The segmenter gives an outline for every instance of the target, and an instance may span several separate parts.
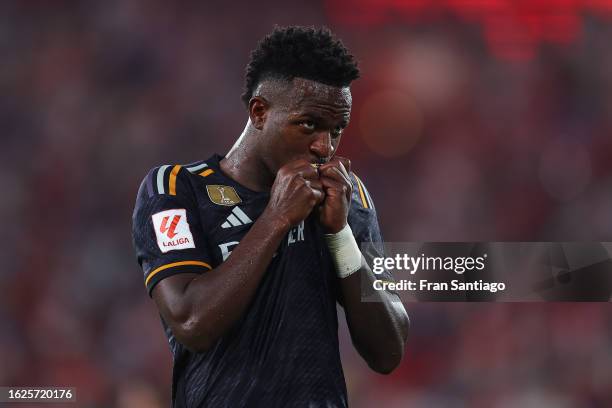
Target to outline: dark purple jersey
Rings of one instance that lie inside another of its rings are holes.
[[[312,214],[299,225],[291,229],[277,250],[247,311],[233,327],[205,353],[194,353],[178,342],[162,318],[174,360],[172,398],[174,407],[347,407],[347,395],[338,347],[336,302],[338,298],[338,281],[323,236],[323,229]],[[140,187],[133,216],[133,235],[138,261],[144,272],[144,281],[149,294],[160,280],[178,273],[205,273],[223,263],[265,209],[270,193],[254,192],[240,185],[222,173],[219,167],[221,156],[215,155],[209,159],[188,165],[162,166],[151,170]],[[351,173],[354,185],[349,221],[358,243],[382,241],[372,200],[362,182]]]

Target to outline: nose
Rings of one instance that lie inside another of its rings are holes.
[[[332,156],[334,152],[334,148],[332,144],[331,136],[329,132],[319,132],[310,147],[311,152],[315,154],[318,158],[328,160]]]

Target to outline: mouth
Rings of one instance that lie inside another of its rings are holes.
[[[315,167],[313,168],[318,168],[329,161],[329,158],[321,157],[312,157],[310,161],[311,161],[311,166]]]

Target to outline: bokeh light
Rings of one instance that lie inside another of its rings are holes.
[[[421,136],[423,125],[423,116],[414,99],[405,93],[391,90],[378,93],[371,95],[361,107],[360,120],[359,124],[361,135],[368,147],[375,153],[385,157],[397,157],[402,156],[409,152]]]

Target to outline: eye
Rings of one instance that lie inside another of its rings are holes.
[[[339,137],[342,133],[343,129],[341,126],[338,126],[330,132],[332,137],[335,138]]]
[[[301,126],[307,130],[310,131],[314,131],[316,127],[316,126],[314,122],[309,120],[305,120],[305,121],[300,122],[300,126]]]

